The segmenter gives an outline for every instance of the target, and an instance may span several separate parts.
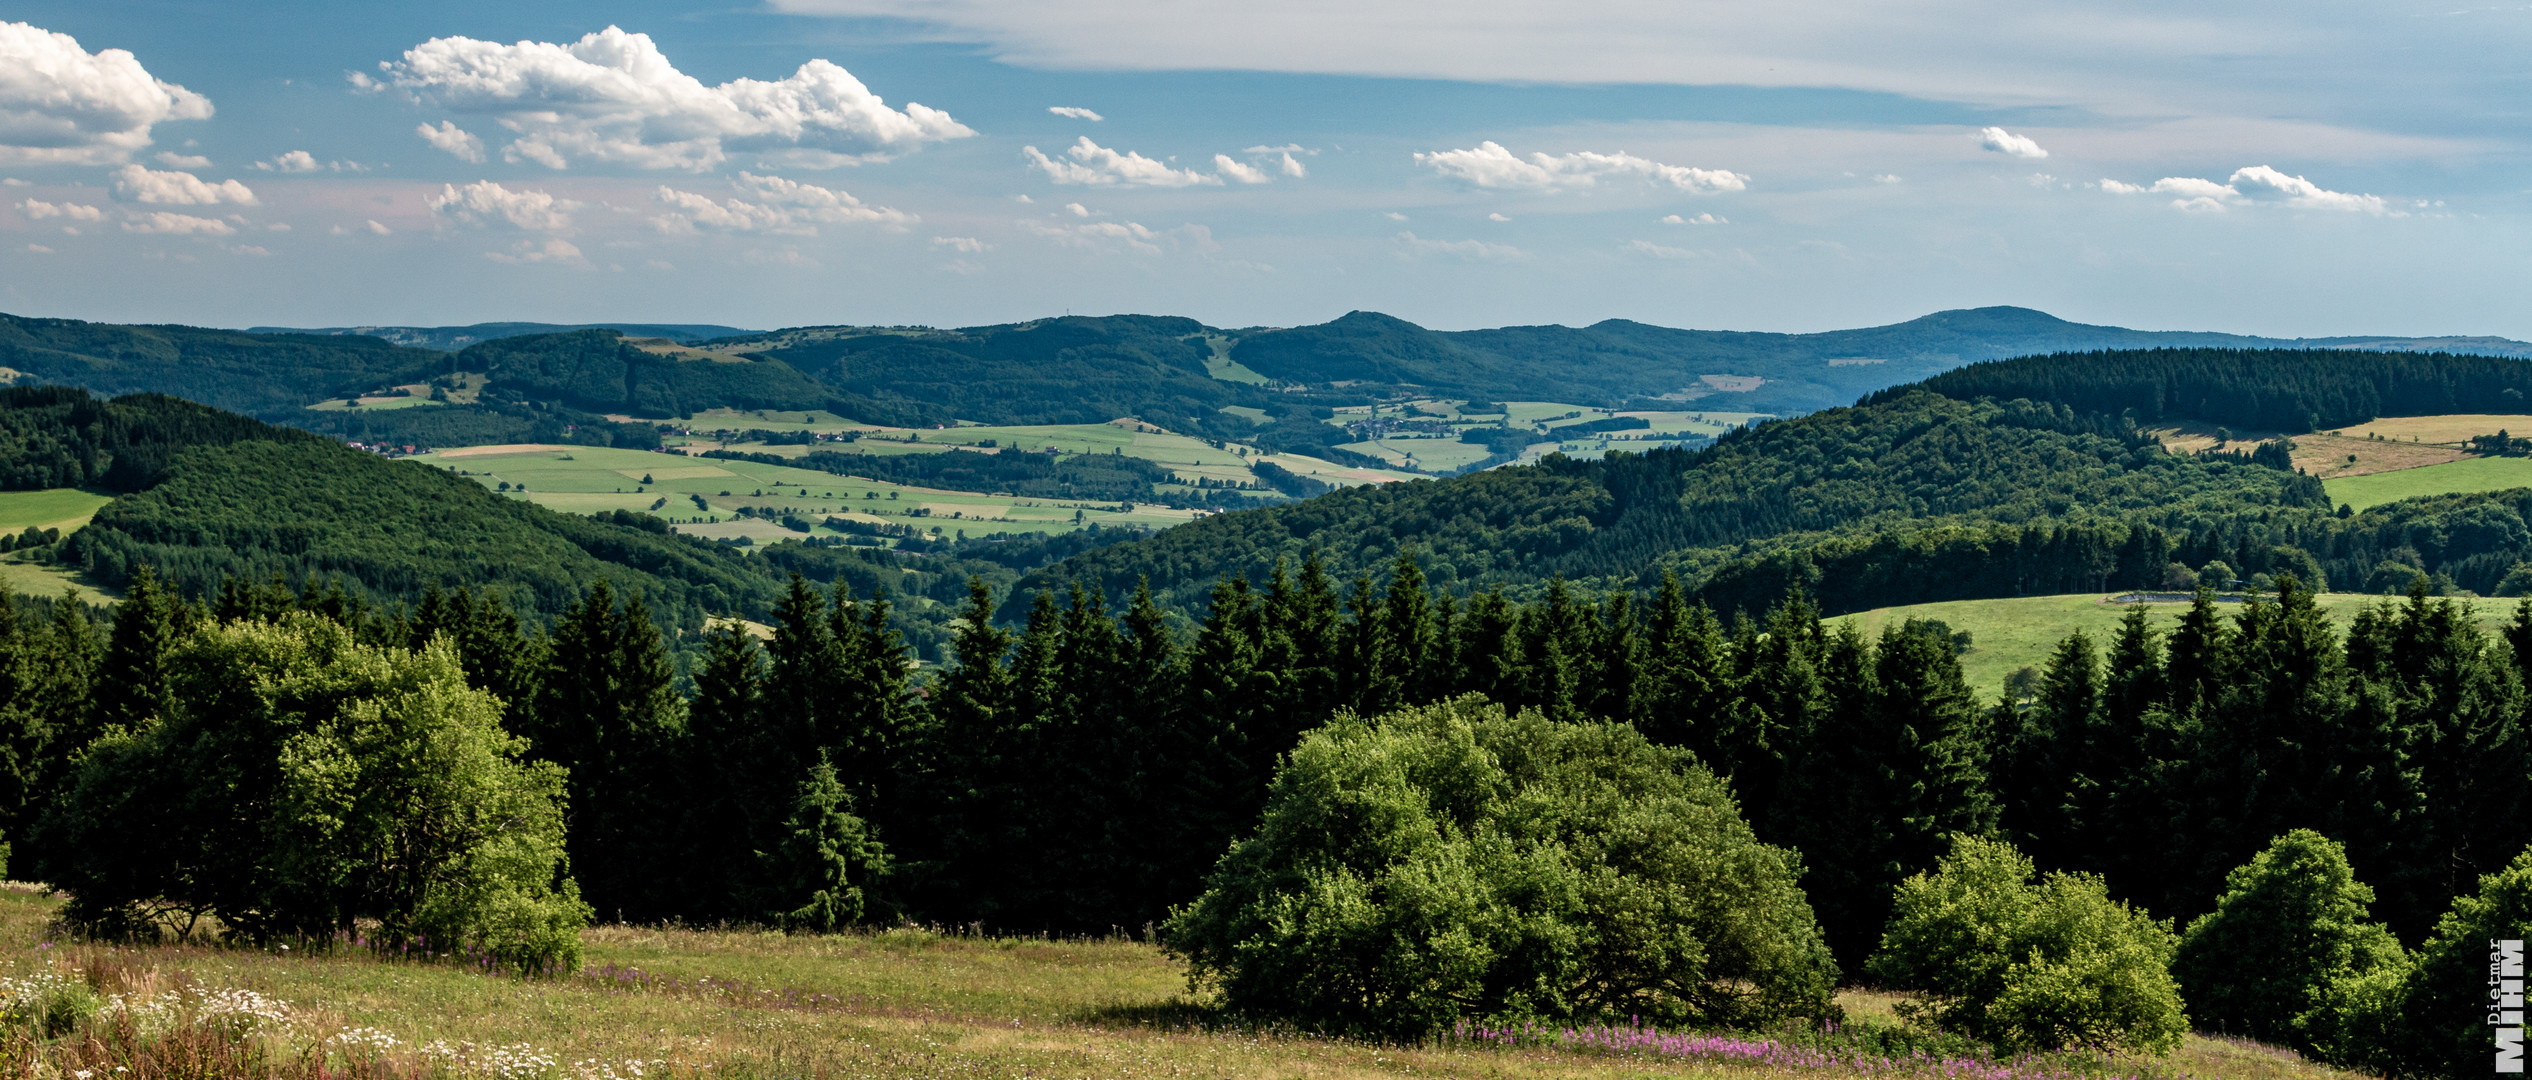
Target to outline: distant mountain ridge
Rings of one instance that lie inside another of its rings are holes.
[[[457,326],[421,327],[407,326],[372,326],[319,328],[251,327],[245,333],[264,335],[352,336],[371,337],[410,347],[453,352],[483,342],[516,337],[587,330],[611,330],[633,338],[660,338],[683,344],[748,334],[754,331],[711,324],[646,324],[626,323],[554,324],[535,322],[496,322]]]
[[[1324,422],[1336,408],[1420,398],[1562,402],[1582,407],[1796,415],[1836,406],[1972,364],[2024,356],[2144,349],[2369,349],[2532,358],[2532,343],[2500,338],[2361,336],[2297,339],[2084,325],[2021,307],[1950,310],[1887,326],[1802,334],[1677,329],[1624,320],[1445,332],[1362,310],[1315,326],[1223,329],[1175,316],[1073,316],[955,329],[914,326],[815,326],[754,333],[711,324],[605,324],[569,329],[527,322],[451,327],[354,327],[278,333],[0,316],[0,381],[77,386],[107,394],[163,392],[263,419],[362,441],[444,446],[485,442],[656,439],[654,426],[611,422],[609,416],[678,417],[714,409],[827,411],[864,422],[918,427],[961,421],[1000,425],[1084,423],[1134,416],[1179,432],[1348,461],[1347,430]],[[427,408],[309,409],[310,405],[463,376],[478,380],[481,396]]]

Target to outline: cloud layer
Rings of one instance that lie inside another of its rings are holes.
[[[1135,152],[1121,152],[1100,146],[1085,135],[1064,152],[1068,160],[1051,158],[1032,145],[1022,148],[1030,163],[1056,184],[1098,186],[1146,186],[1170,188],[1224,184],[1223,177],[1175,167]],[[1217,155],[1217,163],[1230,160]]]
[[[96,165],[118,163],[151,144],[151,127],[165,121],[209,118],[213,111],[210,100],[181,86],[155,79],[129,51],[109,48],[90,55],[74,38],[16,22],[0,22],[0,163]]]
[[[1663,164],[1624,153],[1606,154],[1585,151],[1557,156],[1533,152],[1525,160],[1489,139],[1475,148],[1414,154],[1416,163],[1480,188],[1549,192],[1594,188],[1605,180],[1641,179],[1685,193],[1702,194],[1745,190],[1749,177],[1732,171]]]
[[[562,169],[580,161],[699,172],[722,164],[734,152],[755,152],[813,166],[837,165],[910,151],[925,143],[974,135],[947,113],[914,103],[895,110],[842,67],[814,59],[778,82],[743,78],[711,87],[675,68],[648,35],[609,27],[569,45],[526,41],[508,45],[462,37],[433,38],[405,52],[401,61],[382,63],[386,83],[443,108],[492,116],[514,135],[503,157]],[[433,145],[462,157],[481,148],[446,121],[421,133]]]

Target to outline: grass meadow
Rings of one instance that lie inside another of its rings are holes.
[[[1122,939],[1061,941],[953,936],[914,929],[798,937],[746,931],[603,927],[584,932],[585,968],[576,976],[523,980],[444,961],[388,960],[349,950],[331,955],[200,946],[94,946],[56,939],[48,926],[59,902],[27,886],[0,893],[0,964],[13,987],[66,978],[123,998],[145,1031],[152,1017],[191,1017],[246,1036],[218,1069],[116,1046],[112,1010],[42,1050],[28,1078],[110,1080],[287,1076],[295,1078],[482,1077],[492,1080],[656,1080],[663,1077],[798,1078],[1008,1078],[1318,1080],[1426,1076],[1536,1080],[1613,1080],[1642,1077],[1967,1076],[2001,1080],[2068,1076],[2058,1069],[1927,1061],[1876,1061],[1863,1068],[1748,1059],[1749,1040],[1729,1041],[1743,1056],[1440,1040],[1416,1046],[1380,1045],[1257,1029],[1229,1022],[1188,997],[1178,968],[1151,945]],[[2282,1050],[2198,1036],[2162,1062],[2113,1061],[2093,1075],[2306,1080],[2343,1077]],[[1853,992],[1841,999],[1851,1017],[1889,1019],[1894,997]]]
[[[1939,620],[1973,635],[1972,648],[1960,657],[1968,684],[1985,699],[1993,701],[2012,672],[2024,666],[2044,667],[2051,652],[2070,632],[2081,628],[2104,649],[2125,615],[2126,605],[2107,602],[2108,593],[2078,594],[1932,603],[1882,608],[1841,617],[1855,622],[1868,638],[1911,617]],[[2367,605],[2404,602],[2402,598],[2327,592],[2317,597],[2318,606],[2341,628]],[[2492,629],[2511,621],[2516,599],[2468,598],[2456,601],[2471,606],[2482,625]],[[2169,632],[2190,605],[2184,602],[2145,604],[2155,629]],[[2238,604],[2221,604],[2228,617],[2239,610]]]
[[[65,536],[87,523],[113,496],[107,493],[78,489],[46,489],[42,490],[0,492],[0,533],[15,535],[29,528],[59,529]],[[14,554],[0,555],[0,587],[22,596],[55,597],[68,590],[89,604],[112,603],[117,595],[58,566],[33,562]]]
[[[2532,458],[2508,457],[2477,457],[2397,471],[2327,479],[2323,483],[2331,499],[2359,511],[2402,499],[2428,495],[2492,491],[2532,486]]]

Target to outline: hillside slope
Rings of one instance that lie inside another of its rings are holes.
[[[2358,592],[2401,587],[2421,575],[2454,587],[2495,594],[2532,554],[2532,491],[2515,490],[2408,500],[2339,518],[2318,481],[2284,468],[2284,453],[2171,454],[2115,408],[2129,394],[2178,394],[2212,376],[2224,410],[2305,409],[2306,394],[2336,402],[2325,415],[2361,418],[2366,408],[2442,408],[2451,394],[2497,393],[2497,383],[2532,370],[2520,361],[2428,354],[2152,351],[2066,355],[1987,366],[1881,394],[1859,407],[1831,409],[1738,432],[1705,449],[1546,462],[1477,475],[1342,492],[1296,505],[1233,513],[1073,559],[1036,576],[1030,584],[1051,587],[1074,577],[1120,593],[1141,580],[1191,606],[1221,577],[1263,578],[1276,562],[1318,551],[1339,574],[1378,573],[1401,552],[1416,556],[1435,583],[1460,594],[1503,586],[1519,596],[1558,576],[1603,588],[1645,590],[1673,571],[1718,608],[1757,610],[1798,584],[1834,613],[1898,604],[2159,585],[2173,562],[2194,568],[2219,560],[2240,575],[2291,572],[2306,581]],[[2070,401],[1999,401],[1973,388],[2051,395]],[[2360,391],[2386,382],[2411,389],[2366,399]],[[2118,393],[2091,391],[2104,378]]]
[[[559,324],[528,322],[497,322],[455,326],[422,327],[406,326],[377,326],[317,328],[251,327],[245,332],[262,335],[353,336],[372,337],[403,346],[453,352],[478,343],[506,338],[588,330],[607,330],[638,338],[659,338],[683,344],[748,334],[748,330],[713,324],[641,324],[627,323]]]

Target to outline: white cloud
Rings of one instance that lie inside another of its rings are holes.
[[[1692,250],[1662,245],[1637,238],[1621,246],[1621,250],[1630,253],[1671,260],[1685,260],[1698,258],[1700,253]]]
[[[1064,209],[1076,217],[1086,218],[1094,216],[1094,212],[1079,202],[1066,203]]]
[[[2026,136],[2012,134],[2004,128],[1991,126],[1982,128],[1974,136],[1984,149],[2013,157],[2034,160],[2047,158],[2050,154],[2034,140]]]
[[[719,200],[662,185],[654,197],[668,212],[652,219],[665,232],[691,232],[701,230],[815,235],[817,224],[862,222],[902,226],[919,220],[915,216],[888,208],[868,206],[846,192],[769,176],[756,176],[743,171],[735,185],[744,197]]]
[[[371,219],[365,221],[364,225],[366,229],[375,235],[383,236],[388,235],[392,232],[390,228],[375,220]]]
[[[208,118],[214,112],[208,99],[181,86],[155,79],[126,49],[106,49],[91,55],[72,37],[16,22],[0,22],[0,162],[44,164],[97,165],[119,163],[151,143],[151,126],[164,121]]]
[[[1308,174],[1303,164],[1288,152],[1281,155],[1280,164],[1280,169],[1284,175],[1295,178],[1305,178]]]
[[[406,51],[400,61],[381,64],[386,84],[409,91],[422,101],[461,111],[491,115],[515,135],[503,156],[563,169],[576,160],[699,171],[716,167],[734,151],[773,154],[804,164],[837,165],[888,157],[933,142],[976,134],[946,113],[913,102],[894,110],[847,71],[825,60],[811,60],[787,78],[773,82],[742,78],[711,87],[676,69],[648,36],[611,27],[568,45],[527,41],[509,45],[461,37],[434,38]]]
[[[126,164],[113,173],[113,185],[117,197],[148,204],[179,205],[216,205],[224,203],[255,206],[258,202],[249,188],[233,179],[214,184],[206,182],[189,173],[151,170],[137,164]]]
[[[1499,212],[1493,212],[1488,215],[1489,220],[1497,222],[1508,222],[1513,219]]]
[[[1904,178],[1895,174],[1875,174],[1871,178],[1874,182],[1880,184],[1898,184],[1904,182]]]
[[[1403,222],[1409,220],[1408,216],[1399,212],[1392,211],[1388,212],[1384,212],[1382,216],[1392,221]]]
[[[271,254],[270,250],[259,245],[250,245],[242,244],[231,246],[228,250],[236,254],[259,257],[265,257]]]
[[[1708,212],[1699,214],[1693,217],[1686,217],[1676,214],[1667,215],[1660,219],[1661,223],[1671,225],[1710,225],[1729,224],[1729,219]]]
[[[1093,222],[1075,225],[1064,225],[1022,220],[1021,227],[1035,234],[1070,246],[1091,250],[1123,250],[1146,255],[1162,255],[1165,246],[1191,245],[1201,249],[1214,247],[1209,230],[1200,225],[1188,224],[1169,230],[1154,230],[1134,222]]]
[[[172,168],[188,170],[197,170],[207,168],[213,164],[206,156],[178,154],[172,151],[163,151],[153,156],[156,161]]]
[[[2329,191],[2301,176],[2290,175],[2265,165],[2237,169],[2224,183],[2193,177],[2165,177],[2148,186],[2103,179],[2096,184],[2104,192],[2121,195],[2168,194],[2176,196],[2170,205],[2178,209],[2203,212],[2223,210],[2231,206],[2271,202],[2293,208],[2362,212],[2379,215],[2392,212],[2380,196]]]
[[[310,173],[320,171],[324,168],[310,153],[304,150],[292,150],[268,162],[256,162],[256,168],[266,171],[276,171],[284,173]]]
[[[1245,184],[1261,184],[1270,182],[1270,177],[1261,169],[1235,160],[1226,155],[1216,154],[1214,160],[1217,174],[1232,180]]]
[[[1190,170],[1175,169],[1163,162],[1132,152],[1120,152],[1100,146],[1084,135],[1065,152],[1070,161],[1052,159],[1033,146],[1024,146],[1024,155],[1054,183],[1096,186],[1131,185],[1135,186],[1178,187],[1223,184],[1223,178]]]
[[[992,245],[971,237],[943,237],[935,236],[931,241],[934,245],[948,248],[961,253],[972,254],[991,250]]]
[[[32,199],[27,199],[16,204],[16,208],[29,220],[45,220],[58,217],[80,222],[101,222],[105,216],[103,210],[97,207],[78,203],[55,203]]]
[[[1105,119],[1102,115],[1088,108],[1068,106],[1050,106],[1048,112],[1058,116],[1093,122],[1100,122]]]
[[[485,160],[484,147],[481,138],[459,128],[452,122],[444,120],[436,127],[426,124],[417,126],[416,134],[434,148],[470,163],[480,163]]]
[[[484,257],[496,262],[515,265],[550,262],[587,265],[580,249],[566,240],[556,237],[538,241],[518,240],[509,252],[486,252]]]
[[[1442,174],[1482,188],[1549,192],[1596,187],[1602,179],[1642,179],[1688,193],[1701,194],[1745,190],[1749,177],[1735,172],[1664,164],[1622,153],[1579,152],[1556,156],[1535,152],[1524,160],[1490,139],[1473,148],[1414,154],[1415,161]]]
[[[49,247],[41,244],[30,243],[25,246],[25,250],[31,253],[42,254],[50,254],[55,253],[55,249]]]
[[[578,204],[557,198],[541,190],[511,190],[496,182],[480,181],[461,187],[445,184],[442,193],[427,200],[431,210],[462,223],[480,225],[502,225],[532,231],[562,231],[571,227],[570,211],[578,209]]]
[[[12,177],[0,178],[0,186],[11,187],[21,187],[32,186],[32,182],[20,178]]]
[[[1402,231],[1395,236],[1402,255],[1413,256],[1436,254],[1481,261],[1516,261],[1528,258],[1528,253],[1515,247],[1472,240],[1454,241],[1436,241],[1421,239],[1411,232]]]
[[[163,211],[133,213],[122,224],[123,230],[136,233],[178,235],[228,236],[235,233],[235,228],[228,222],[217,219]]]

